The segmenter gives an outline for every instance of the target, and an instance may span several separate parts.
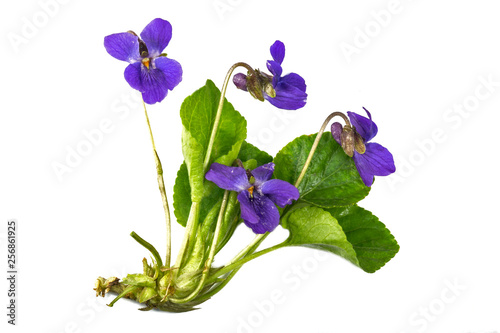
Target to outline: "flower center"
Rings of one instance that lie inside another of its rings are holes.
[[[253,198],[253,196],[254,186],[250,186],[252,187],[248,188],[248,192],[250,193],[250,197]]]
[[[142,64],[147,67],[148,70],[150,66],[150,58],[143,58],[142,60]]]

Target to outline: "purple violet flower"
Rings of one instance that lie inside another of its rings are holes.
[[[270,163],[260,166],[253,170],[246,170],[242,167],[230,167],[217,163],[213,163],[206,175],[206,179],[213,182],[222,189],[239,192],[237,198],[240,204],[241,216],[247,226],[252,229],[254,233],[259,234],[272,231],[278,226],[280,218],[278,210],[275,205],[276,204],[281,207],[291,204],[292,200],[297,200],[300,194],[297,188],[285,181],[277,179],[270,179],[274,171],[274,163]]]
[[[353,112],[347,112],[352,125],[356,131],[363,139],[366,151],[362,154],[355,150],[353,157],[356,167],[365,185],[369,187],[373,184],[374,176],[386,176],[395,172],[395,166],[392,154],[384,147],[377,143],[368,142],[375,137],[378,131],[376,124],[372,121],[370,112],[364,108],[369,118],[367,118]],[[337,122],[332,124],[331,131],[334,138],[341,145],[341,139],[342,125]]]
[[[289,110],[295,110],[305,106],[307,97],[305,80],[299,75],[295,73],[290,73],[282,77],[282,69],[281,65],[284,59],[285,53],[285,46],[281,41],[277,40],[270,48],[271,55],[273,60],[267,60],[267,69],[273,74],[272,79],[272,86],[276,93],[275,97],[271,97],[264,90],[263,92],[264,98],[277,108]],[[233,81],[237,88],[247,91],[246,75],[240,73],[233,76]],[[261,73],[263,75],[269,76],[269,75]]]
[[[104,46],[109,54],[119,60],[126,61],[131,64],[126,67],[124,75],[126,80],[131,87],[141,92],[144,102],[148,104],[153,104],[161,101],[167,96],[168,90],[172,90],[182,81],[182,70],[181,66],[177,61],[167,58],[163,51],[169,43],[172,36],[172,26],[168,21],[158,18],[156,18],[147,25],[141,33],[139,38],[133,31],[113,34],[105,37],[104,42]]]

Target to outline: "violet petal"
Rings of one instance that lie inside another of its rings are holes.
[[[164,83],[168,90],[173,90],[182,80],[182,74],[183,72],[180,63],[175,60],[168,58],[164,57],[160,57],[153,60],[154,62],[153,66],[158,70],[162,71],[164,75]]]
[[[255,185],[259,186],[270,179],[271,178],[274,171],[274,163],[271,162],[263,165],[256,168],[251,171],[252,174],[255,179]]]
[[[238,194],[237,198],[240,203],[241,217],[245,222],[247,225],[250,224],[255,224],[259,222],[259,217],[255,211],[253,205],[251,201],[250,195],[248,191],[244,190]]]
[[[285,48],[284,43],[278,40],[276,40],[274,44],[270,47],[270,52],[272,56],[274,61],[275,61],[281,65],[284,59],[285,53]]]
[[[307,98],[307,94],[303,91],[296,87],[284,82],[279,82],[275,88],[276,94],[275,98],[270,97],[267,95],[263,96],[267,100],[273,105],[281,109],[294,110],[301,108],[305,106]]]
[[[129,64],[126,68],[124,74],[124,76],[126,80],[132,88],[140,91],[143,92],[144,90],[142,83],[141,62],[136,62],[138,63]]]
[[[373,176],[386,176],[394,172],[395,172],[395,166],[392,154],[384,147],[377,143],[366,143],[366,152],[362,154],[355,152],[353,158],[357,169],[363,181],[366,186],[371,186],[373,182]]]
[[[370,141],[374,137],[377,135],[378,129],[375,123],[371,119],[371,114],[365,109],[369,117],[369,119],[356,113],[348,111],[347,113],[352,124],[365,141],[366,142]]]
[[[219,187],[226,190],[235,191],[239,192],[247,189],[252,186],[249,184],[247,175],[245,169],[240,167],[231,167],[227,166],[217,163],[213,163],[208,171],[205,176],[206,179],[215,183]]]
[[[142,95],[144,102],[148,104],[154,104],[163,100],[167,96],[168,92],[168,82],[165,75],[162,70],[153,68],[145,69],[143,65],[141,68],[141,77],[143,86],[143,90]]]
[[[138,37],[126,32],[124,33],[118,33],[107,36],[104,39],[104,45],[108,53],[115,58],[119,60],[126,61],[130,63],[134,63],[140,59],[139,50],[139,46]]]
[[[298,200],[300,195],[297,188],[291,184],[285,181],[277,179],[273,179],[266,182],[260,187],[260,191],[266,196],[279,206],[283,208],[287,205],[291,204],[293,200]]]
[[[241,216],[247,226],[252,229],[253,233],[260,234],[273,231],[279,224],[279,220],[280,218],[278,209],[270,199],[254,191],[252,198],[248,191],[243,191],[237,196],[240,203],[241,212]],[[255,223],[255,216],[259,219]]]
[[[286,83],[297,88],[302,91],[305,92],[307,87],[305,83],[305,80],[299,75],[295,73],[289,73],[281,78],[279,82],[282,83]]]
[[[156,18],[149,23],[143,30],[140,35],[143,41],[145,42],[149,52],[149,57],[155,57],[161,54],[164,49],[166,48],[170,41],[172,36],[172,28],[171,24],[167,21],[160,18]]]
[[[270,60],[267,61],[267,66],[268,70],[272,73],[273,77],[273,85],[276,85],[280,78],[282,73],[282,68],[280,64],[274,61]]]

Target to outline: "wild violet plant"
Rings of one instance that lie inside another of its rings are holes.
[[[241,62],[231,66],[220,91],[211,80],[184,100],[180,112],[183,127],[182,148],[184,159],[175,179],[173,204],[176,221],[186,229],[175,263],[171,261],[171,220],[162,167],[150,129],[159,187],[165,212],[167,245],[166,256],[162,258],[156,248],[134,232],[130,235],[152,254],[152,262],[143,259],[143,272],[124,277],[98,278],[94,289],[97,295],[117,294],[110,306],[123,297],[138,301],[144,306],[141,310],[158,309],[171,312],[190,311],[222,290],[245,263],[269,252],[288,246],[301,246],[329,252],[340,256],[369,273],[377,271],[398,252],[399,246],[384,224],[373,214],[356,204],[369,194],[375,176],[385,176],[396,171],[391,153],[378,143],[369,142],[377,133],[378,129],[367,110],[368,118],[352,112],[334,112],[328,116],[317,134],[299,136],[273,157],[246,141],[246,120],[224,97],[235,68],[242,67],[248,72],[233,75],[233,83],[237,88],[248,92],[256,99],[269,102],[280,109],[296,110],[305,106],[307,98],[306,83],[300,75],[293,73],[281,75],[286,46],[277,40],[270,48],[272,60],[267,61],[268,74]],[[139,36],[131,31],[106,36],[103,44],[110,55],[129,64],[125,70],[125,80],[143,96],[146,119],[149,127],[146,105],[160,102],[182,81],[182,67],[163,52],[172,37],[172,28],[169,22],[158,18],[149,23]],[[257,235],[252,242],[241,249],[229,263],[219,267],[213,266],[215,256],[224,247],[242,223]],[[286,241],[258,251],[261,242],[280,225],[290,232]],[[346,125],[336,122],[331,125],[331,133],[323,133],[333,117],[340,117]]]

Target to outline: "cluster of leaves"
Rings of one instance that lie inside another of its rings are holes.
[[[364,185],[351,158],[346,155],[339,144],[334,140],[330,133],[324,133],[305,176],[298,187],[301,198],[282,212],[281,225],[291,233],[282,246],[302,246],[323,250],[339,255],[368,272],[372,273],[379,269],[395,255],[399,249],[398,244],[382,222],[370,212],[358,206],[358,202],[368,195],[370,188]],[[181,114],[183,128],[183,150],[185,161],[180,167],[174,187],[174,208],[177,221],[185,227],[193,201],[200,204],[199,221],[202,221],[199,235],[196,239],[208,240],[213,229],[224,191],[204,179],[203,160],[205,156],[219,98],[220,92],[212,81],[207,81],[206,85],[187,98],[182,105]],[[295,184],[301,172],[315,139],[316,135],[306,135],[298,137],[283,148],[274,158],[245,141],[246,135],[246,121],[226,100],[222,113],[221,120],[213,148],[210,163],[215,162],[231,166],[237,157],[251,168],[273,161],[275,165],[274,177]],[[234,194],[230,197],[217,249],[220,250],[230,237],[240,222],[238,203]],[[200,257],[199,264],[204,261]]]
[[[141,239],[141,243],[151,251],[155,259],[151,265],[143,261],[144,274],[130,274],[119,283],[117,278],[98,279],[95,290],[102,295],[109,291],[120,294],[111,304],[124,297],[136,300],[146,306],[143,310],[155,308],[171,312],[188,312],[221,290],[238,270],[240,266],[218,268],[206,267],[211,250],[215,245],[215,254],[221,250],[241,223],[240,210],[236,192],[231,192],[228,196],[217,243],[213,243],[218,216],[223,202],[224,191],[205,178],[206,168],[214,162],[230,166],[239,158],[248,170],[272,161],[275,165],[274,177],[296,185],[317,134],[300,136],[285,146],[274,158],[246,141],[246,121],[228,101],[224,102],[219,125],[208,163],[205,160],[221,93],[211,80],[207,84],[185,99],[180,112],[183,126],[182,145],[184,160],[178,172],[174,187],[174,212],[178,223],[187,228],[188,241],[179,267],[163,267],[160,256],[153,246]],[[358,206],[358,202],[368,195],[370,187],[365,186],[351,158],[345,154],[341,146],[335,141],[330,133],[324,133],[308,168],[298,187],[300,199],[281,210],[281,226],[289,231],[289,238],[274,247],[301,246],[325,251],[341,256],[366,272],[373,273],[386,264],[399,250],[398,244],[382,222],[370,212]],[[245,262],[260,245],[256,242],[241,259]],[[132,232],[137,241],[141,237]]]

